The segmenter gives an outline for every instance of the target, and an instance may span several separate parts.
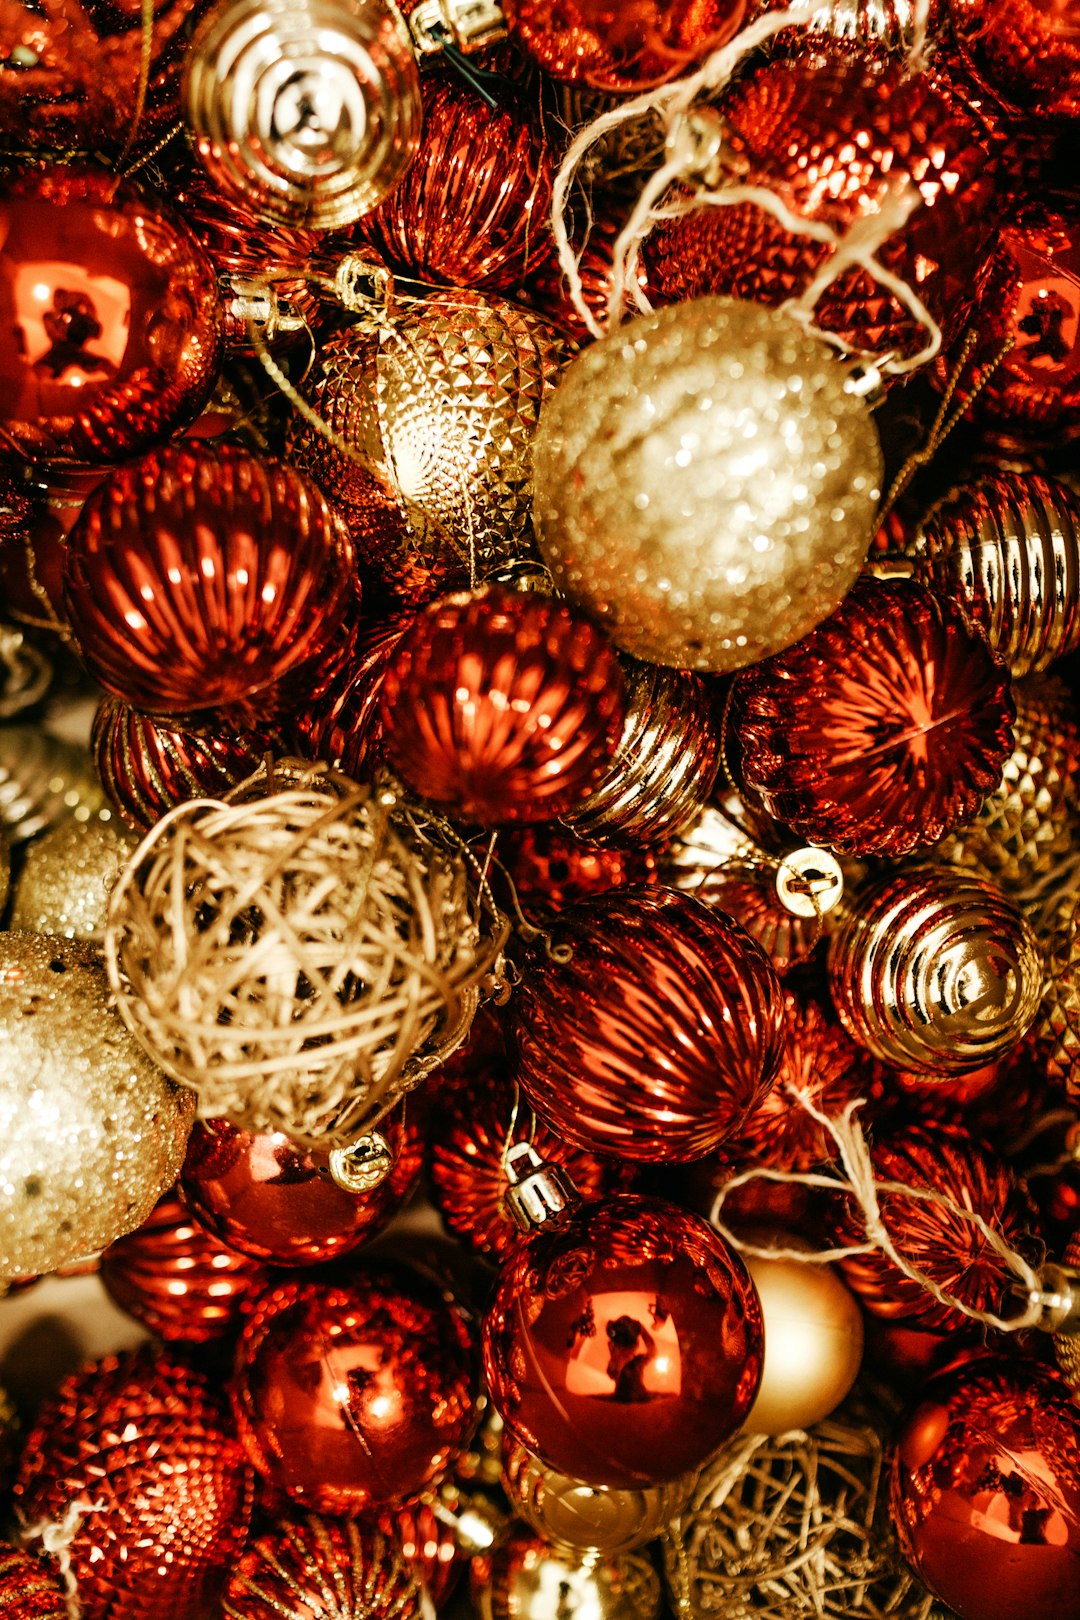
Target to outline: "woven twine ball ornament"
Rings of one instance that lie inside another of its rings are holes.
[[[300,1145],[324,1149],[348,1145],[463,1040],[504,936],[501,918],[488,933],[471,898],[462,854],[437,846],[392,793],[361,786],[325,768],[286,761],[260,771],[222,802],[203,800],[180,806],[156,826],[138,848],[112,894],[105,937],[107,971],[122,1017],[138,1040],[172,1074],[195,1087],[204,1117],[224,1117],[255,1131],[283,1130]]]
[[[1080,894],[1072,891],[1062,896],[1051,909],[1039,932],[1044,954],[1045,976],[1043,997],[1036,1024],[1036,1033],[1049,1076],[1053,1081],[1065,1083],[1072,1098],[1080,1095],[1080,926]]]

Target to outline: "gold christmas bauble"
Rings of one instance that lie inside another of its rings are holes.
[[[1071,889],[1052,906],[1039,931],[1045,958],[1045,982],[1036,1027],[1040,1051],[1051,1079],[1065,1084],[1072,1098],[1080,1097],[1080,895]]]
[[[115,822],[95,820],[84,825],[66,820],[29,846],[15,888],[11,927],[96,942],[102,938],[109,895],[136,842]]]
[[[852,1389],[861,1367],[864,1340],[863,1317],[854,1297],[832,1267],[789,1259],[766,1259],[747,1254],[745,1262],[759,1294],[765,1325],[765,1358],[760,1388],[743,1428],[748,1432],[775,1435],[812,1426],[837,1408]],[[772,1232],[759,1246],[810,1250],[811,1246],[793,1235]]]
[[[657,1620],[661,1606],[660,1582],[647,1557],[630,1553],[616,1559],[582,1557],[559,1551],[522,1527],[516,1530],[493,1552],[472,1562],[470,1578],[474,1608],[480,1620]]]
[[[6,905],[10,890],[11,872],[11,852],[8,840],[2,829],[0,829],[0,913]]]
[[[733,299],[703,298],[671,306],[611,332],[574,359],[544,410],[534,445],[535,514],[542,553],[558,586],[600,621],[618,647],[642,660],[704,671],[729,671],[754,663],[794,643],[836,609],[859,575],[872,536],[883,463],[876,430],[867,405],[845,389],[845,372],[832,350],[777,311]]]
[[[142,1052],[111,1007],[106,977],[91,946],[31,932],[0,933],[0,1279],[44,1272],[93,1253],[140,1225],[179,1173],[195,1112],[195,1094],[171,1082]]]
[[[108,815],[104,793],[96,776],[88,750],[58,738],[32,725],[0,726],[0,822],[13,846],[35,837],[67,818],[84,825],[102,812]]]
[[[517,1442],[509,1440],[504,1447],[503,1485],[514,1512],[554,1547],[576,1556],[595,1552],[610,1557],[629,1552],[658,1536],[688,1501],[694,1479],[686,1478],[649,1487],[630,1489],[593,1487],[549,1468]]]

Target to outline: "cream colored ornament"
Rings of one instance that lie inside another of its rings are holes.
[[[29,846],[15,888],[11,927],[97,942],[102,939],[109,895],[136,843],[115,821],[92,820],[85,825],[66,820]]]
[[[765,1325],[765,1359],[759,1391],[744,1426],[747,1432],[777,1435],[793,1429],[807,1429],[834,1411],[848,1395],[860,1371],[864,1342],[863,1317],[854,1297],[832,1267],[788,1258],[766,1259],[749,1253],[743,1257],[759,1294]],[[759,1247],[811,1251],[811,1245],[793,1235],[771,1232],[764,1240],[754,1235]]]

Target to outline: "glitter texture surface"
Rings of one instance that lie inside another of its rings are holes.
[[[16,886],[11,921],[12,928],[62,935],[68,938],[96,940],[102,937],[109,893],[134,846],[134,840],[113,821],[92,820],[86,827],[67,819],[29,847]]]

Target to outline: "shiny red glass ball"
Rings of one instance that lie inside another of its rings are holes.
[[[504,8],[515,39],[557,80],[581,83],[612,92],[634,92],[688,72],[736,32],[745,11],[745,0],[508,0]]]
[[[395,647],[412,621],[412,614],[396,613],[372,621],[360,617],[350,636],[339,667],[322,689],[309,700],[294,720],[298,748],[304,757],[334,764],[359,781],[367,777],[377,760],[383,734],[379,708],[384,676]]]

